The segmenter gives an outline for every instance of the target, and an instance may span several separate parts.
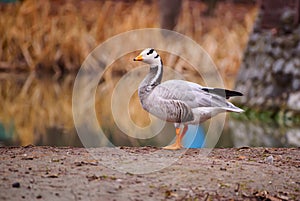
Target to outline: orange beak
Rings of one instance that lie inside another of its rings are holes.
[[[137,56],[137,57],[132,60],[136,61],[143,61],[143,57],[140,55]]]

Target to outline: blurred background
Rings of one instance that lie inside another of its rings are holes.
[[[206,50],[216,65],[223,79],[226,88],[239,90],[246,95],[233,101],[247,111],[243,114],[228,116],[224,130],[218,142],[217,147],[265,146],[282,147],[300,146],[300,93],[300,41],[299,15],[300,5],[299,1],[283,1],[205,0],[201,1],[195,0],[180,1],[152,0],[137,1],[125,0],[104,1],[92,0],[74,0],[70,1],[52,0],[39,1],[35,0],[16,1],[2,0],[0,4],[0,104],[0,146],[25,145],[82,146],[75,129],[72,117],[72,90],[77,71],[90,52],[105,40],[123,32],[143,28],[163,28],[176,31],[193,39]],[[96,96],[96,109],[99,121],[107,138],[117,146],[165,146],[176,133],[162,134],[147,140],[138,140],[127,136],[118,129],[113,120],[110,109],[112,91],[119,79],[136,66],[130,61],[140,52],[137,51],[124,56],[113,63],[104,74],[104,79],[99,83]],[[198,72],[177,56],[161,53],[165,66],[170,66],[187,80],[202,84]],[[132,120],[139,126],[145,126],[150,123],[149,116],[141,107],[136,92],[131,99],[129,109]],[[166,125],[166,129],[170,130],[173,125]],[[94,146],[105,146],[105,144],[95,144]],[[205,133],[205,124],[201,134]]]

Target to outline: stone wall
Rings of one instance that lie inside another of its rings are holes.
[[[240,103],[249,107],[252,107],[269,110],[280,110],[284,109],[300,111],[300,25],[298,21],[295,22],[295,15],[299,15],[294,9],[284,8],[282,13],[278,17],[277,26],[271,27],[264,29],[262,23],[264,9],[261,11],[255,24],[254,30],[250,37],[247,47],[244,54],[244,58],[241,66],[239,75],[236,82],[236,89],[244,93],[243,97],[239,99]]]

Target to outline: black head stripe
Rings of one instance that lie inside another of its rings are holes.
[[[158,58],[159,57],[158,53],[154,58]]]
[[[154,50],[155,49],[150,49],[148,53],[146,54],[148,55],[152,54]]]

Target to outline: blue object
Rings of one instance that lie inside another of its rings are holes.
[[[204,147],[205,143],[205,132],[202,126],[194,125],[190,125],[189,124],[188,129],[184,137],[183,138],[182,143],[185,148],[199,148]]]

